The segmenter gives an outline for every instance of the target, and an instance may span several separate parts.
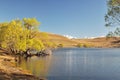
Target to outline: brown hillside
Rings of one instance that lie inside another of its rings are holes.
[[[53,42],[58,45],[61,44],[63,44],[64,47],[71,47],[76,45],[78,43],[76,41],[72,40],[60,35],[54,34],[50,34],[49,32],[48,37],[49,35],[49,39],[52,43]]]
[[[39,33],[43,35],[40,35],[40,38],[43,38],[44,41],[46,38],[44,39],[45,34],[47,38],[50,42],[54,42],[56,45],[63,44],[64,47],[76,47],[76,45],[80,43],[83,44],[88,44],[92,46],[90,47],[94,47],[107,48],[116,47],[120,47],[120,38],[108,38],[104,37],[91,39],[69,39],[63,36],[56,34],[49,33],[43,32]]]
[[[90,44],[94,47],[108,48],[115,47],[120,47],[120,38],[111,38],[101,37],[101,38],[87,39],[78,39],[74,40],[80,43],[89,44]]]

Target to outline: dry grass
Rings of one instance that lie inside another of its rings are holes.
[[[57,45],[61,44],[65,47],[72,47],[76,45],[78,43],[76,41],[72,40],[60,35],[49,33],[43,32],[42,31],[38,37],[37,35],[37,38],[42,39],[44,41],[47,39],[47,40],[56,44]],[[45,36],[46,38],[44,38]],[[47,35],[46,36],[46,34],[47,34]]]
[[[109,38],[109,39],[105,37],[90,39],[69,39],[63,36],[55,34],[43,32],[41,32],[40,31],[39,36],[36,37],[43,40],[43,41],[47,40],[56,44],[57,45],[62,44],[64,48],[65,47],[75,47],[79,44],[91,45],[91,47],[96,47],[107,48],[116,47],[120,47],[120,38]]]
[[[9,56],[7,55],[3,55],[5,56],[0,55],[0,80],[40,80],[40,79],[34,76],[30,73],[27,71],[22,69],[15,66],[15,62],[14,57]],[[43,78],[42,80],[44,80]]]
[[[102,37],[102,38],[88,39],[78,39],[74,40],[80,43],[89,44],[90,44],[94,47],[108,48],[115,47],[120,47],[120,38],[108,38]]]
[[[58,45],[59,44],[63,44],[65,48],[66,47],[74,47],[78,44],[80,43],[90,45],[93,47],[109,48],[114,47],[120,47],[120,38],[108,38],[104,37],[91,39],[69,39],[63,36],[55,34],[47,33],[48,35],[49,40],[52,42],[53,42]]]
[[[52,43],[53,42],[58,45],[61,44],[63,44],[64,47],[71,47],[76,45],[77,43],[77,42],[72,40],[60,35],[53,34],[49,34],[49,39]]]

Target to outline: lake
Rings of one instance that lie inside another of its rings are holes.
[[[24,69],[28,70],[35,75],[41,78],[46,78],[46,80],[120,80],[120,49],[118,48],[115,49],[111,48],[110,49],[104,48],[106,49],[98,48],[61,48],[53,51],[53,55],[44,57],[36,57],[36,56],[29,58],[20,60],[18,65],[16,66],[19,66]]]

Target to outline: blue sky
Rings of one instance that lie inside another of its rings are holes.
[[[104,16],[107,10],[106,4],[106,0],[0,0],[0,22],[10,21],[10,20],[18,18],[23,19],[21,18],[28,17],[36,17],[41,23],[40,30],[42,31],[54,33],[64,35],[69,35],[77,37],[81,37],[81,38],[86,36],[89,37],[106,35],[110,29],[109,29],[104,26],[105,22],[104,20]]]

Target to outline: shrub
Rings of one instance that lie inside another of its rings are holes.
[[[77,47],[83,48],[84,47],[85,48],[89,48],[93,46],[90,44],[86,44],[80,43],[76,45],[78,46]]]
[[[76,47],[80,47],[80,48],[84,47],[84,44],[80,43],[76,45],[78,46]]]
[[[58,47],[63,47],[65,45],[61,44],[58,44]]]

